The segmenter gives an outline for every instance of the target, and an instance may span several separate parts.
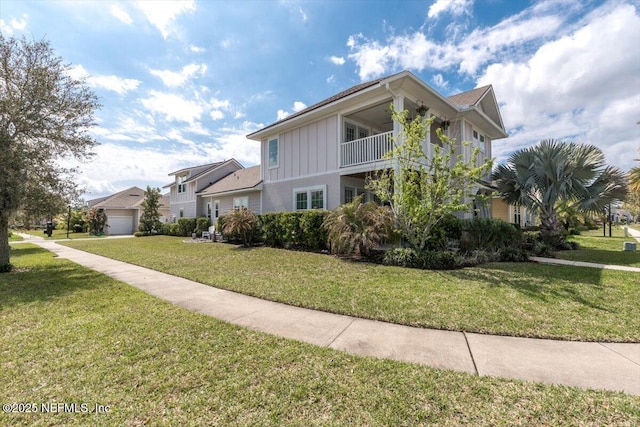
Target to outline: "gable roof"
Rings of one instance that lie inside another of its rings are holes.
[[[168,193],[161,196],[159,200],[159,207],[162,208],[169,208],[170,206],[170,193]],[[144,201],[144,197],[133,206],[140,209],[143,201]]]
[[[355,85],[326,99],[288,116],[287,117],[264,127],[259,130],[247,135],[248,138],[257,133],[288,121],[329,104],[373,86],[384,80],[400,74],[402,73],[398,73]]]
[[[189,167],[167,174],[170,176],[174,175],[178,175],[195,170],[201,169],[201,170],[190,176],[183,182],[186,183],[191,182],[213,171],[222,166],[230,163],[234,163],[240,168],[245,168],[238,161],[233,158],[231,159],[208,164],[196,166]],[[162,187],[165,188],[171,187],[177,183],[175,181]]]
[[[261,169],[260,165],[237,170],[223,178],[212,184],[197,194],[203,196],[207,196],[215,194],[234,192],[244,190],[259,189],[258,186],[262,183],[261,174]]]
[[[491,85],[488,85],[447,97],[451,102],[460,108],[466,108],[477,105],[482,99],[487,92],[491,89]]]
[[[95,199],[96,200],[100,200],[96,203],[91,204],[92,200],[88,202],[90,207],[118,209],[126,209],[133,208],[135,205],[143,200],[145,196],[145,191],[138,187],[134,186],[122,191],[106,197],[107,198]]]

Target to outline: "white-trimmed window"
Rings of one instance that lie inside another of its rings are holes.
[[[326,209],[326,185],[321,186],[303,188],[297,188],[293,190],[293,196],[294,204],[293,209],[297,211],[312,209]]]
[[[279,159],[278,138],[275,138],[268,141],[268,162],[269,168],[273,168],[278,167],[279,163]]]
[[[479,134],[478,130],[473,130],[473,148],[477,147],[481,153],[485,153],[486,150],[485,145],[485,135]]]
[[[184,210],[182,207],[179,212],[179,218],[183,218],[184,216]]]
[[[351,187],[345,186],[344,189],[344,203],[350,203],[357,197],[364,194],[363,202],[369,201],[368,200],[367,193],[364,188]]]
[[[369,135],[369,129],[364,127],[359,126],[349,122],[344,122],[344,141],[347,142],[368,137]]]
[[[207,202],[207,219],[208,217],[210,222],[211,220],[211,202]]]
[[[213,206],[213,210],[214,220],[216,220],[219,218],[220,214],[220,200],[215,200]]]
[[[242,209],[247,209],[248,207],[248,196],[245,196],[241,197],[235,197],[233,200],[233,207],[234,211],[238,211]]]
[[[186,183],[183,182],[186,180],[186,175],[182,175],[184,176],[178,176],[177,179],[177,192],[180,193],[185,193],[186,191]]]

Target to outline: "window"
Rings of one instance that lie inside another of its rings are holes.
[[[308,207],[308,195],[306,191],[304,192],[300,192],[296,193],[296,210],[306,210]]]
[[[326,185],[313,187],[294,189],[294,210],[321,209],[325,209],[326,205]]]
[[[520,207],[519,205],[515,205],[514,208],[514,223],[518,225],[521,225],[521,212]]]
[[[178,193],[185,193],[186,191],[186,185],[184,182],[186,179],[186,175],[181,176],[177,177],[177,189]]]
[[[480,144],[479,146],[480,152],[484,153],[485,151],[485,137],[484,135],[480,135]]]
[[[210,221],[211,219],[212,210],[211,206],[211,202],[208,202],[207,205],[207,219],[208,217]]]
[[[247,209],[248,207],[248,196],[243,196],[245,197],[237,197],[233,199],[233,207],[234,211],[238,211],[242,209]]]
[[[184,217],[184,210],[182,207],[179,212],[179,217],[182,218]]]
[[[214,215],[214,219],[218,219],[220,215],[220,202],[219,200],[215,200],[214,203],[213,213]]]
[[[279,139],[275,138],[268,141],[268,163],[270,168],[278,167],[278,140]]]
[[[344,141],[347,142],[352,141],[356,139],[360,139],[365,138],[369,136],[369,129],[365,127],[358,126],[349,122],[345,122]]]
[[[365,196],[362,201],[364,202],[368,201],[367,193],[364,188],[349,187],[345,187],[344,190],[344,203],[351,203],[355,198],[364,194]]]

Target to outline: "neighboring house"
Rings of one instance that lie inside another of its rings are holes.
[[[424,143],[425,150],[430,153],[437,142],[436,129],[441,127],[445,134],[457,140],[458,148],[466,158],[470,158],[473,148],[462,146],[461,141],[468,141],[480,149],[480,161],[491,157],[491,144],[493,140],[507,137],[492,86],[486,86],[446,98],[409,72],[404,72],[357,85],[248,135],[249,139],[261,142],[262,212],[314,209],[332,209],[363,193],[368,201],[374,197],[365,190],[366,177],[375,171],[393,166],[384,156],[392,148],[392,138],[397,137],[401,130],[400,124],[392,120],[390,108],[392,103],[397,111],[408,110],[413,117],[418,114],[435,117]],[[482,213],[490,216],[489,209],[485,208]]]
[[[165,223],[169,222],[170,218],[170,196],[168,193],[161,196],[159,200],[159,207],[158,211],[159,215],[159,220],[161,223]],[[144,209],[142,205],[145,199],[141,199],[134,207],[138,210],[137,216],[138,220],[136,224],[136,231],[138,228],[139,220],[143,213]]]
[[[103,209],[106,216],[106,222],[105,233],[111,235],[128,235],[132,234],[136,231],[139,220],[139,213],[138,204],[145,198],[145,191],[135,186],[112,195],[87,201],[87,206],[90,208],[94,207],[98,209]]]
[[[170,189],[170,221],[174,222],[179,218],[193,218],[202,215],[207,215],[206,207],[201,197],[197,197],[197,193],[214,183],[235,171],[244,168],[241,164],[234,159],[224,161],[186,168],[170,173],[169,176],[175,176],[174,182],[164,187]]]
[[[532,226],[536,225],[536,220],[537,216],[527,208],[525,206],[509,205],[502,199],[496,196],[491,199],[492,209],[492,217],[496,219],[500,219],[510,223],[516,224],[521,227]]]
[[[205,207],[205,213],[213,223],[223,214],[230,211],[247,208],[257,213],[262,213],[261,199],[262,191],[261,165],[251,167],[237,170],[209,186],[197,193],[202,202]]]

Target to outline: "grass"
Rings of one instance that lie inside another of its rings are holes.
[[[67,231],[65,230],[54,229],[51,237],[47,236],[42,229],[31,229],[29,230],[19,230],[20,233],[30,234],[31,235],[44,238],[44,239],[49,240],[67,239]],[[69,239],[101,238],[105,236],[98,236],[92,235],[88,232],[76,233],[69,231]]]
[[[568,251],[561,251],[556,254],[557,258],[575,261],[591,262],[604,264],[621,265],[636,267],[640,267],[640,251],[632,252],[622,250],[624,242],[637,242],[633,237],[624,237],[624,233],[622,227],[614,227],[612,230],[612,237],[608,237],[608,228],[604,237],[602,230],[591,230],[583,232],[577,236],[570,236],[570,240],[576,241],[580,246],[580,250]]]
[[[9,242],[16,241],[22,241],[23,239],[22,237],[14,233],[12,233],[9,237]]]
[[[214,286],[297,306],[421,327],[518,336],[601,341],[640,342],[640,290],[638,274],[617,271],[533,264],[499,263],[461,270],[444,272],[426,271],[346,261],[325,255],[268,248],[243,249],[224,244],[186,244],[179,237],[156,236],[125,241],[111,240],[64,242],[69,246],[183,277]]]
[[[238,327],[171,305],[117,281],[53,255],[28,243],[12,250],[13,272],[0,275],[0,325],[2,346],[0,350],[0,402],[19,402],[46,403],[87,404],[90,409],[96,404],[110,406],[107,413],[0,413],[0,424],[16,426],[83,425],[423,425],[636,425],[640,419],[640,401],[637,397],[614,392],[585,390],[471,375],[398,362],[359,357]]]

